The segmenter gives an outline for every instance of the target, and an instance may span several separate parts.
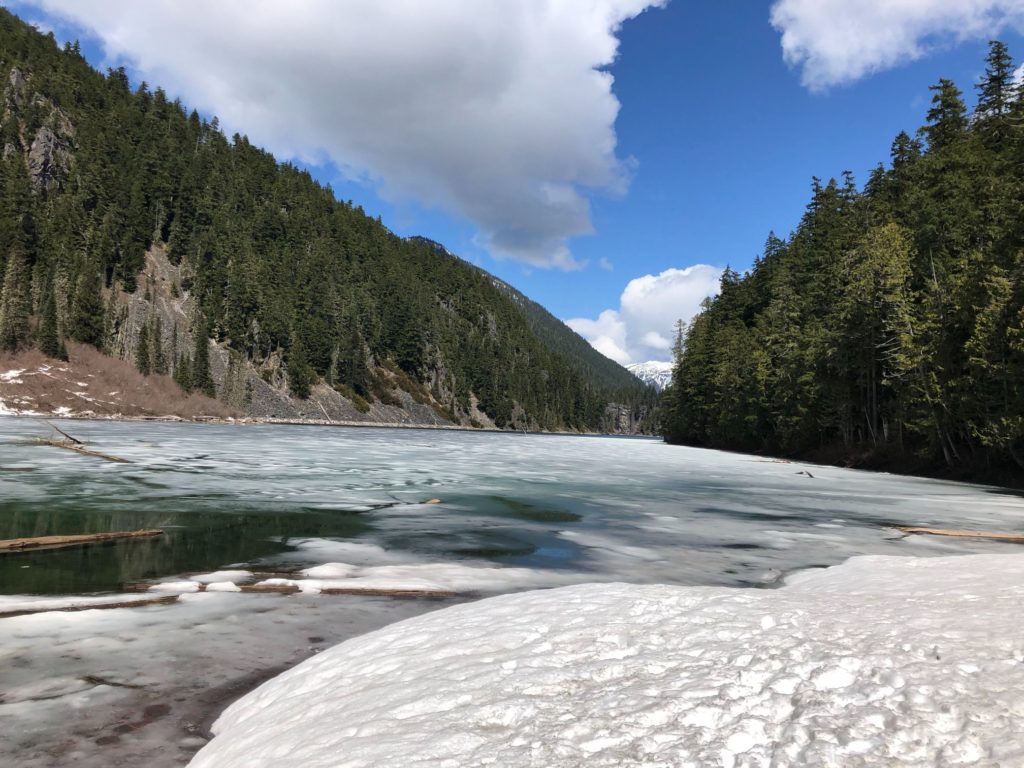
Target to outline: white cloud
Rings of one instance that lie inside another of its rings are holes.
[[[682,319],[687,322],[697,313],[704,298],[717,294],[722,270],[708,265],[696,265],[683,269],[668,269],[657,275],[647,275],[630,280],[621,295],[619,309],[606,309],[595,319],[579,318],[566,321],[571,328],[588,340],[593,347],[606,356],[624,365],[651,360],[670,360],[675,321]]]
[[[240,131],[279,155],[315,163],[330,159],[350,177],[371,179],[387,199],[410,199],[467,217],[479,227],[481,241],[496,255],[543,267],[579,268],[568,249],[568,238],[592,231],[587,193],[625,190],[630,164],[617,158],[614,124],[619,108],[606,67],[616,58],[619,25],[648,8],[663,5],[667,0],[406,0],[146,0],[24,0],[99,37],[111,61],[127,61],[138,74],[203,111],[217,114],[228,132]]]
[[[1024,0],[777,0],[771,9],[771,23],[782,35],[782,46],[786,63],[802,69],[802,83],[814,91],[849,82],[921,57],[937,47],[973,39],[988,39],[1007,27],[1024,29]]]

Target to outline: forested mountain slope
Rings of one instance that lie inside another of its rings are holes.
[[[550,343],[492,277],[427,245],[402,239],[296,167],[280,163],[239,134],[227,139],[217,126],[144,84],[133,90],[123,69],[102,75],[91,69],[73,44],[60,51],[52,40],[0,9],[0,275],[0,350],[11,352],[33,345],[59,358],[69,338],[134,362],[143,374],[170,374],[187,390],[201,390],[248,412],[274,411],[285,398],[295,413],[312,394],[314,415],[343,400],[351,412],[416,405],[441,421],[526,429],[606,429],[626,411],[635,428],[649,409],[649,393],[641,387],[617,387],[574,359],[579,351]]]
[[[812,198],[800,225],[787,241],[770,236],[763,255],[746,276],[727,270],[719,294],[690,325],[664,409],[663,423],[667,440],[680,443],[818,456],[902,469],[955,471],[970,476],[1019,477],[1024,467],[1024,100],[1007,47],[995,41],[971,113],[955,83],[944,79],[934,86],[926,124],[914,138],[903,132],[894,141],[890,166],[877,168],[860,191],[849,174],[825,184],[814,181]]]
[[[619,390],[624,398],[637,390],[635,378],[627,369],[598,352],[581,336],[545,308],[509,284],[484,270],[479,269],[500,291],[504,292],[515,304],[526,321],[532,333],[550,349],[563,355],[573,368],[588,381],[611,391]],[[458,257],[441,244],[423,237],[414,237],[410,240],[428,245],[441,253],[457,259]]]

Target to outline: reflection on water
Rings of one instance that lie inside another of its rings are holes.
[[[483,561],[590,579],[699,584],[765,584],[796,568],[832,564],[858,553],[935,554],[970,551],[1017,551],[1013,545],[903,537],[891,529],[896,524],[1016,530],[1024,499],[978,487],[825,468],[801,475],[801,467],[735,455],[670,447],[652,440],[375,429],[92,422],[62,422],[62,427],[100,451],[130,460],[119,465],[27,441],[50,432],[45,423],[0,417],[0,538],[86,533],[159,527],[167,532],[160,539],[120,541],[65,550],[0,555],[0,593],[65,593],[111,591],[136,581],[236,566],[280,570],[318,564],[325,556],[306,546],[310,541],[352,541],[399,562]]]
[[[160,538],[113,541],[66,549],[15,553],[0,556],[0,584],[4,593],[63,593],[113,591],[127,584],[168,575],[203,571],[221,564],[248,563],[288,550],[287,540],[292,537],[354,537],[368,528],[360,515],[340,513],[256,514],[163,511],[107,513],[76,508],[62,509],[43,504],[19,505],[8,500],[0,504],[0,538],[132,530],[154,527],[165,529]]]

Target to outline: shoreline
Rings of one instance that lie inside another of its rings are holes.
[[[132,423],[185,423],[199,425],[232,426],[303,426],[424,430],[495,434],[632,438],[663,441],[662,436],[640,433],[633,434],[594,432],[535,430],[531,431],[468,426],[455,424],[439,424],[404,422],[336,421],[321,419],[280,419],[272,417],[227,417],[209,416],[185,417],[169,414],[158,416],[133,416],[80,413],[57,414],[18,413],[0,411],[0,418],[6,418],[43,421],[57,420],[74,421]]]

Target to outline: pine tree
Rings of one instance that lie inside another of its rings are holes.
[[[196,330],[194,337],[195,352],[191,367],[191,382],[193,388],[212,398],[216,398],[216,390],[210,369],[209,350],[209,341],[212,334],[212,328],[210,323],[201,318],[195,323]]]
[[[964,136],[968,125],[965,105],[962,98],[962,93],[952,80],[940,79],[939,84],[929,87],[933,93],[932,106],[927,115],[929,125],[922,129],[922,133],[927,139],[930,147],[934,150],[940,151],[951,146]]]
[[[173,377],[175,382],[183,389],[187,391],[191,391],[195,388],[191,371],[192,369],[190,358],[184,353],[180,353],[175,364]]]
[[[294,396],[306,400],[311,394],[311,387],[315,380],[315,375],[308,362],[304,347],[296,335],[289,350],[287,360],[289,389]]]
[[[150,350],[150,331],[148,323],[143,325],[139,332],[139,338],[136,350],[135,361],[136,368],[145,376],[152,374],[152,360]]]
[[[45,289],[42,299],[40,318],[37,333],[37,343],[41,352],[49,357],[61,360],[67,360],[67,351],[59,334],[57,316],[56,301],[52,284]]]
[[[976,108],[976,114],[987,118],[1003,116],[1009,111],[1015,95],[1014,72],[1014,64],[1006,44],[1000,41],[991,41],[987,58],[985,75],[977,85],[979,96]]]
[[[159,313],[154,318],[150,332],[151,336],[150,351],[151,349],[152,371],[154,374],[163,375],[167,374],[167,359],[163,349],[162,340],[162,326]]]
[[[369,383],[365,355],[364,340],[353,322],[351,329],[348,343],[339,356],[338,365],[338,379],[342,384],[347,386],[360,396],[366,397],[369,392]]]
[[[101,288],[102,281],[99,271],[94,265],[86,263],[77,279],[71,319],[70,336],[76,340],[102,349],[104,341],[104,306]]]
[[[28,264],[24,255],[20,251],[16,250],[8,256],[4,277],[3,287],[0,293],[0,350],[16,352],[29,341],[29,324],[31,305]]]

